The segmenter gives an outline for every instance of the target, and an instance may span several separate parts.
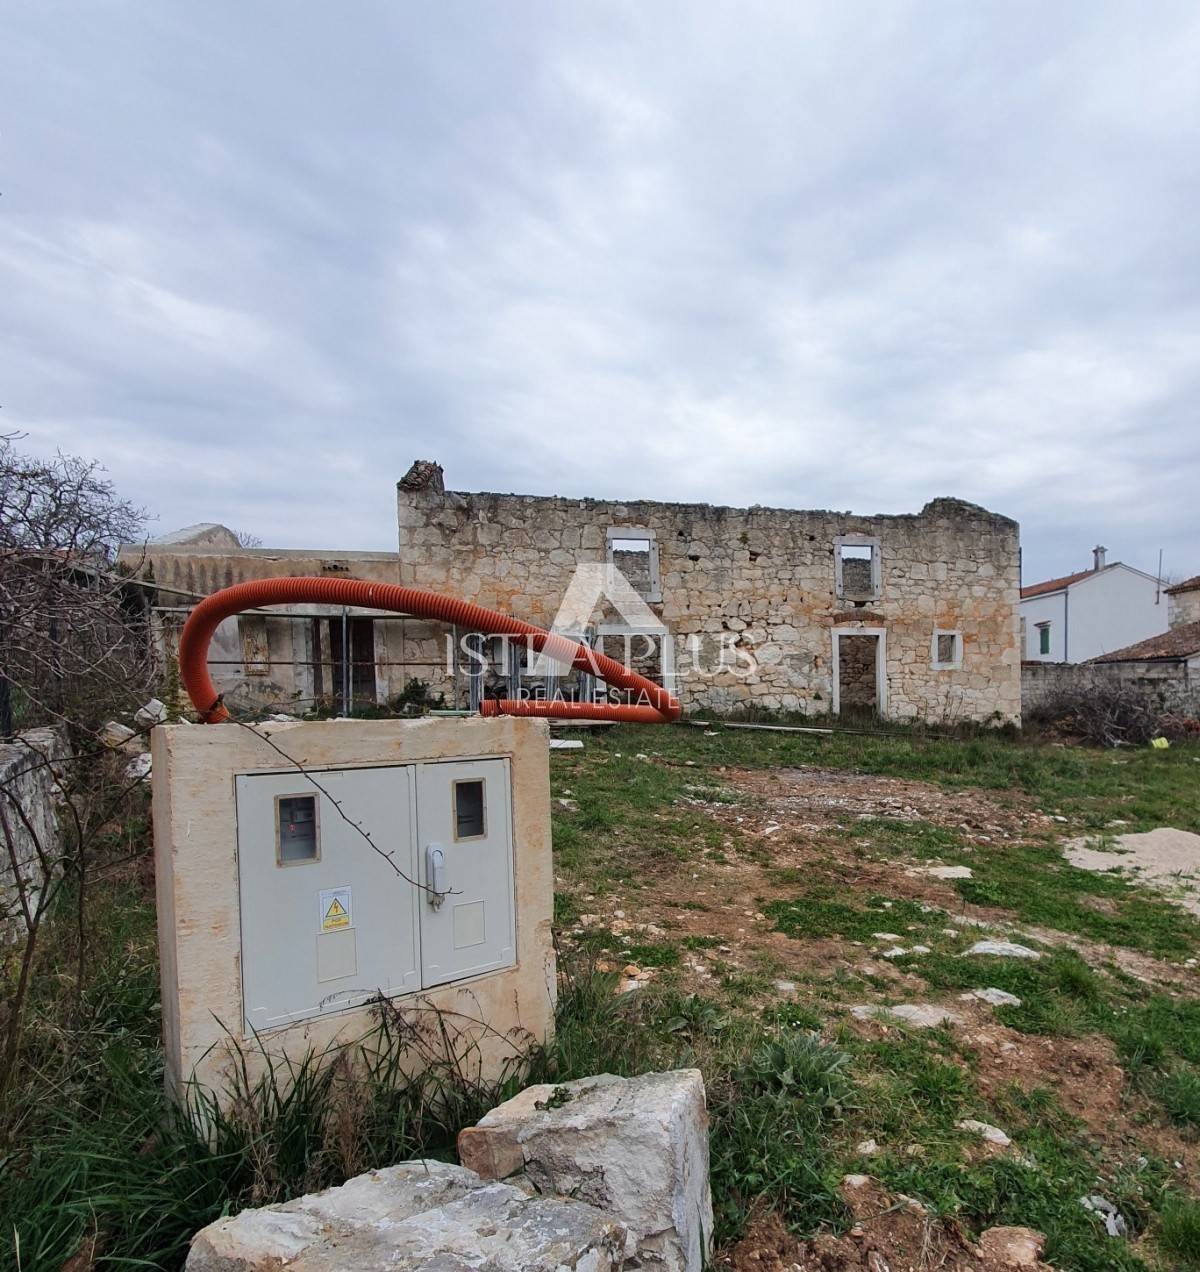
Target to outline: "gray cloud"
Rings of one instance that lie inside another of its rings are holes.
[[[1197,440],[1200,133],[1200,22],[1190,4],[1003,6],[746,3],[268,6],[127,3],[10,5],[0,90],[2,422],[29,432],[28,447],[94,454],[165,529],[200,519],[224,519],[280,544],[387,547],[394,541],[393,483],[416,455],[439,458],[457,487],[901,512],[949,492],[1021,519],[1027,578],[1084,567],[1093,541],[1141,568],[1200,569]]]

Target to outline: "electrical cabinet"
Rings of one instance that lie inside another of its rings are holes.
[[[360,1005],[380,995],[394,997],[513,966],[516,960],[512,819],[508,760],[491,758],[375,767],[241,774],[235,776],[244,1024],[247,1033],[267,1030]]]

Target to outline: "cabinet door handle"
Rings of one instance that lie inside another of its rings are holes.
[[[447,892],[445,854],[441,844],[436,842],[431,842],[426,845],[425,854],[427,898],[430,905],[436,909],[440,908]]]

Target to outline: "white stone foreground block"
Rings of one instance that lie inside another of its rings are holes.
[[[485,1182],[464,1167],[419,1160],[357,1177],[342,1186],[280,1205],[245,1212],[209,1225],[194,1237],[185,1272],[302,1272],[411,1272],[433,1268],[448,1272],[621,1272],[627,1235],[623,1224],[583,1203],[530,1195],[511,1185]]]
[[[460,1160],[483,1177],[499,1179],[522,1172],[540,1193],[579,1198],[615,1216],[630,1230],[626,1256],[631,1267],[651,1267],[669,1272],[700,1272],[711,1250],[712,1208],[709,1174],[708,1121],[703,1080],[699,1070],[680,1070],[625,1079],[606,1074],[558,1085],[532,1086],[487,1114],[476,1127],[463,1129],[458,1140]]]

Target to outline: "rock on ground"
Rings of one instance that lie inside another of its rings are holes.
[[[894,1007],[872,1005],[856,1006],[851,1008],[851,1014],[858,1019],[884,1019],[891,1018],[904,1021],[916,1028],[926,1028],[962,1023],[962,1017],[949,1009],[930,1004],[902,1004]]]
[[[280,1205],[253,1210],[211,1224],[194,1237],[185,1272],[278,1272],[283,1266],[295,1266],[298,1272],[411,1272],[432,1268],[451,1272],[620,1272],[627,1232],[619,1222],[584,1203],[532,1196],[511,1185],[486,1182],[462,1167],[431,1161],[407,1163],[351,1179],[345,1185]]]
[[[979,1135],[988,1142],[1000,1147],[1009,1147],[1012,1141],[1009,1136],[999,1128],[987,1123],[974,1119],[961,1120],[956,1124],[958,1129]]]
[[[1115,839],[1112,851],[1101,851],[1093,847],[1094,840],[1086,838],[1068,841],[1063,847],[1069,863],[1086,870],[1101,872],[1129,869],[1144,883],[1166,890],[1182,908],[1200,916],[1200,897],[1194,890],[1200,881],[1200,834],[1164,827],[1147,832],[1124,834]],[[1191,892],[1180,891],[1190,886]]]
[[[1021,1006],[1023,1001],[1017,996],[997,988],[982,988],[966,992],[959,996],[961,1001],[979,1000],[994,1006],[1008,1005]]]
[[[698,1070],[681,1070],[626,1079],[606,1074],[565,1084],[533,1086],[487,1114],[476,1127],[463,1129],[458,1142],[460,1160],[485,1178],[503,1178],[522,1173],[539,1192],[579,1198],[617,1217],[630,1230],[626,1253],[631,1267],[650,1266],[670,1272],[700,1272],[711,1250],[712,1208],[709,1180],[708,1122],[702,1076]]]
[[[980,940],[964,953],[968,955],[988,955],[1032,959],[1040,959],[1041,953],[1023,945],[1006,941]]]
[[[1040,1258],[1045,1242],[1043,1234],[1025,1227],[995,1227],[982,1232],[978,1243],[982,1256],[1006,1266],[1017,1268],[1041,1268]]]
[[[974,876],[971,868],[959,865],[939,865],[922,867],[906,872],[912,875],[923,874],[940,880],[970,879]]]

